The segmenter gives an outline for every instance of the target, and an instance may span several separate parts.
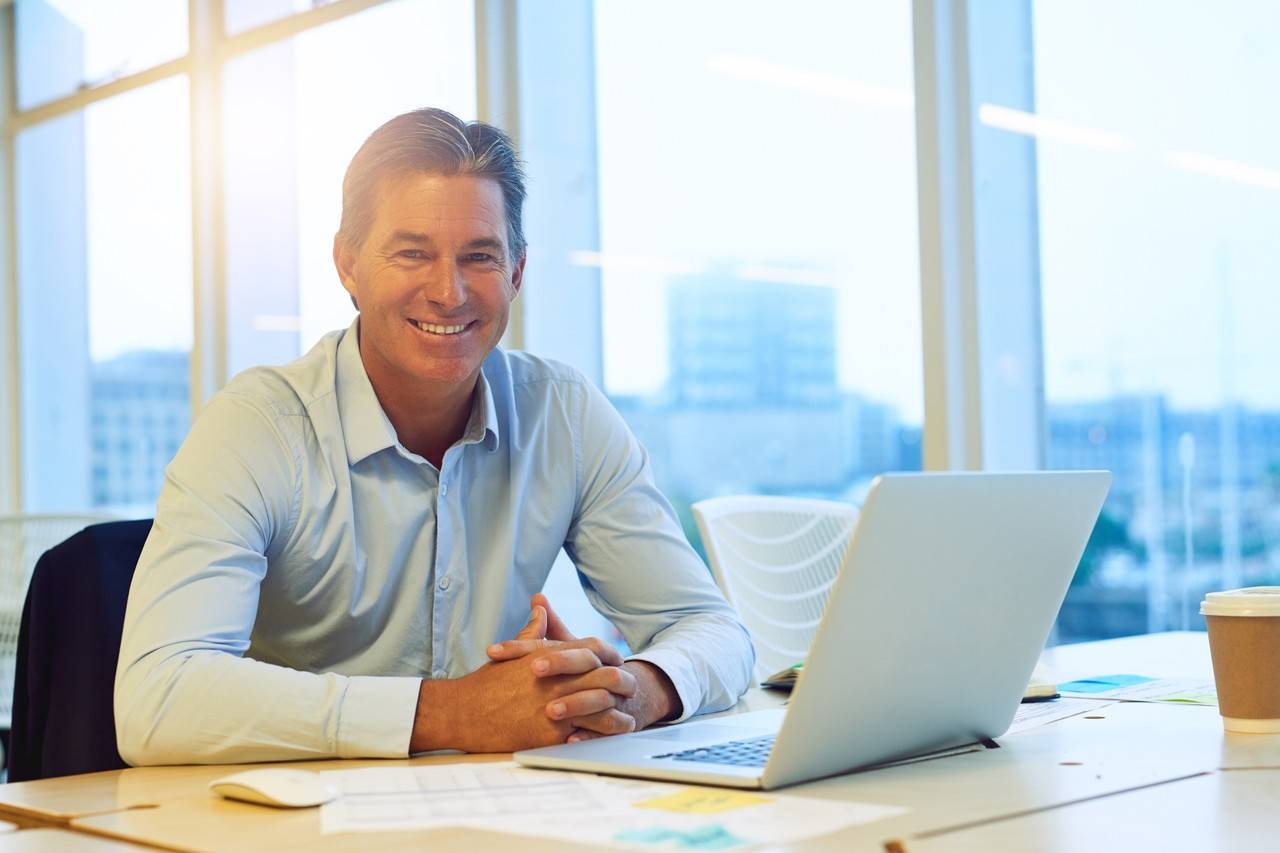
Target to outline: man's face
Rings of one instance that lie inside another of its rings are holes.
[[[510,258],[506,215],[500,186],[493,179],[418,173],[388,179],[380,190],[374,221],[359,249],[335,242],[334,259],[345,288],[356,299],[360,311],[361,354],[371,376],[395,387],[420,388],[425,384],[441,386],[441,390],[471,390],[484,359],[497,344],[506,327],[510,305],[519,288],[525,259]]]

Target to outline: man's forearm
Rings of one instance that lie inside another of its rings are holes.
[[[198,652],[154,664],[149,658],[134,659],[137,638],[124,646],[122,665],[115,692],[115,717],[118,747],[123,758],[131,765],[232,763],[338,757],[394,758],[404,755],[403,727],[411,699],[412,679],[308,673],[220,652]]]

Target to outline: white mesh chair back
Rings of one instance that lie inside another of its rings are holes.
[[[113,520],[113,516],[92,514],[66,515],[0,515],[0,728],[7,729],[11,727],[12,704],[18,639],[22,609],[34,566],[44,552],[89,525]]]
[[[771,496],[741,496],[710,499],[696,503],[692,507],[716,581],[753,636],[757,655],[756,678],[762,681],[770,675],[805,659],[836,575],[842,565],[858,513],[855,506],[838,502]]]

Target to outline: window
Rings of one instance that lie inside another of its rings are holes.
[[[183,0],[113,0],[109,4],[95,0],[16,0],[16,83],[18,108],[27,109],[128,75],[182,56],[187,50],[188,26],[188,4]],[[146,26],[137,25],[145,19]]]
[[[660,483],[697,539],[687,505],[699,499],[738,491],[856,499],[872,476],[883,471],[919,468],[922,407],[910,4],[905,1],[880,4],[813,3],[804,8],[760,2],[595,4],[599,206],[599,245],[574,254],[574,264],[600,268],[601,287],[604,388],[650,451]]]
[[[232,35],[312,8],[330,3],[333,0],[223,0],[224,26],[227,33]]]
[[[1207,588],[1280,581],[1280,387],[1269,374],[1280,353],[1272,322],[1279,315],[1280,127],[1268,110],[1280,11],[1262,0],[1144,5],[1033,0],[996,7],[973,0],[646,3],[476,4],[471,0],[229,0],[209,6],[189,0],[19,0],[0,9],[14,29],[16,110],[9,118],[16,263],[0,343],[21,358],[0,380],[13,419],[0,419],[5,509],[61,511],[101,507],[146,514],[195,407],[238,369],[292,359],[353,316],[329,261],[343,169],[367,132],[394,113],[429,104],[496,121],[514,132],[530,169],[528,276],[511,324],[515,344],[575,364],[601,384],[650,451],[659,481],[695,538],[688,504],[724,492],[766,492],[856,500],[876,472],[933,466],[1111,468],[1116,482],[1061,615],[1061,641],[1200,625],[1194,605]],[[917,152],[969,195],[953,204],[917,164]],[[933,288],[933,269],[948,251],[960,258],[957,289]],[[194,12],[222,9],[222,26],[188,25]]]
[[[1280,36],[1280,9],[1266,2],[1162,4],[1158,9],[1131,4],[1035,2],[1035,114],[1029,127],[1039,131],[1039,196],[1048,464],[1053,467],[1106,467],[1116,473],[1113,488],[1058,625],[1062,640],[1203,627],[1197,605],[1207,590],[1280,582],[1280,391],[1273,368],[1280,360],[1280,293],[1275,272],[1280,266],[1280,124],[1268,108],[1280,64],[1272,47]],[[989,120],[1009,122],[1010,116],[989,111]],[[1078,50],[1089,43],[1088,61]]]
[[[166,436],[156,426],[129,428],[167,408],[144,394],[149,387],[172,386],[179,392],[177,435],[186,434],[188,363],[192,337],[190,149],[187,78],[178,75],[20,131],[16,141],[16,192],[21,325],[24,506],[29,511],[59,511],[97,507],[129,513],[148,510],[160,486],[159,477],[142,477],[149,459],[121,452],[126,469],[110,464],[98,447],[117,448],[125,436],[162,442]],[[91,492],[92,470],[110,470],[113,476]]]

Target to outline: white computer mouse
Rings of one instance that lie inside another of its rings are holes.
[[[223,797],[277,807],[296,808],[315,806],[328,802],[339,794],[334,786],[322,782],[318,773],[303,770],[280,768],[264,768],[245,771],[216,779],[209,783],[209,789]]]

